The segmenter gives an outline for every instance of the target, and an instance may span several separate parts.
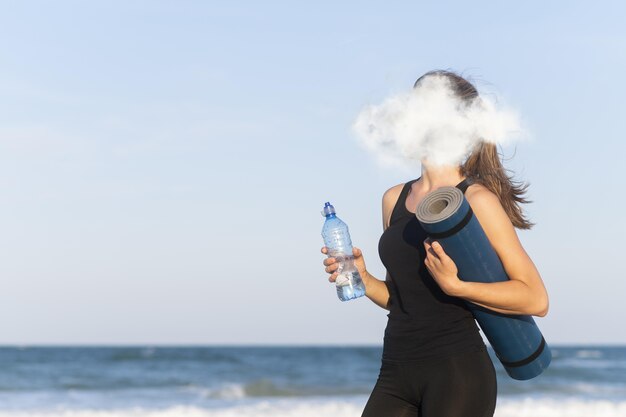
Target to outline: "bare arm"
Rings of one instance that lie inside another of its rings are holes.
[[[380,307],[388,310],[390,309],[389,305],[390,295],[387,287],[384,281],[378,279],[368,273],[368,278],[364,281],[366,289],[366,296],[373,302]]]
[[[426,261],[428,269],[444,291],[450,295],[456,296],[495,311],[507,314],[520,314],[546,316],[549,306],[548,295],[540,275],[534,264],[522,246],[511,222],[499,201],[498,197],[484,187],[476,185],[470,193],[468,188],[467,198],[478,220],[502,263],[509,280],[501,282],[487,283],[461,281],[456,274],[456,266],[437,243],[425,243],[428,255]]]
[[[389,305],[390,297],[389,290],[385,281],[379,280],[367,272],[367,281],[365,281],[366,289],[366,296],[377,305],[388,310],[390,309]],[[384,193],[382,201],[383,230],[386,230],[389,225],[391,214],[398,199],[403,186],[404,185],[400,184],[391,188]],[[392,280],[387,272],[386,272],[386,281]]]

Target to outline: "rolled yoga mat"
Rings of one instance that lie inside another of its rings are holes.
[[[509,279],[496,253],[461,190],[455,187],[442,187],[427,195],[417,207],[416,216],[422,226],[432,239],[438,241],[457,266],[459,278],[465,281],[491,283]],[[527,380],[538,376],[549,366],[551,359],[551,352],[532,317],[525,315],[505,315],[468,302],[469,307],[502,364],[511,377],[518,380]]]

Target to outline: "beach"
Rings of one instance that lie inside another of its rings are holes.
[[[233,346],[181,347],[0,347],[0,417],[37,416],[96,417],[167,417],[171,416],[208,417],[323,417],[359,417],[376,379],[380,365],[381,347]],[[496,359],[499,392],[496,417],[626,416],[626,347],[596,346],[551,346],[554,357],[551,366],[541,376],[529,381],[516,381],[508,377]]]

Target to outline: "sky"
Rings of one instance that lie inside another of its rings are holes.
[[[340,217],[349,224],[353,242],[363,250],[368,270],[382,280],[386,274],[376,252],[382,228],[381,197],[389,187],[418,177],[421,173],[381,166],[358,142],[350,128],[361,109],[410,88],[418,77],[431,69],[452,69],[471,79],[481,92],[517,110],[530,137],[502,148],[506,167],[530,185],[526,211],[536,227],[517,234],[542,275],[551,299],[548,316],[535,319],[549,344],[626,344],[626,334],[619,323],[626,317],[626,279],[622,262],[625,232],[623,181],[626,51],[625,6],[623,2],[415,2],[140,1],[0,1],[0,338],[0,344],[255,344],[381,344],[388,313],[365,298],[341,303],[323,268],[320,209],[325,201],[333,202]]]

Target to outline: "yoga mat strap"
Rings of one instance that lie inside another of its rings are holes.
[[[499,358],[502,364],[506,367],[514,368],[515,367],[520,367],[528,364],[532,362],[541,355],[546,345],[545,340],[542,335],[541,341],[539,346],[535,352],[525,359],[517,361],[508,362],[503,360]]]
[[[470,207],[467,213],[463,219],[456,225],[450,229],[442,232],[429,233],[429,236],[433,239],[441,239],[455,235],[457,233],[465,227],[471,220],[473,215],[473,211]]]
[[[471,185],[474,183],[468,178],[466,178],[460,182],[456,187],[462,191],[464,194],[470,184]]]

